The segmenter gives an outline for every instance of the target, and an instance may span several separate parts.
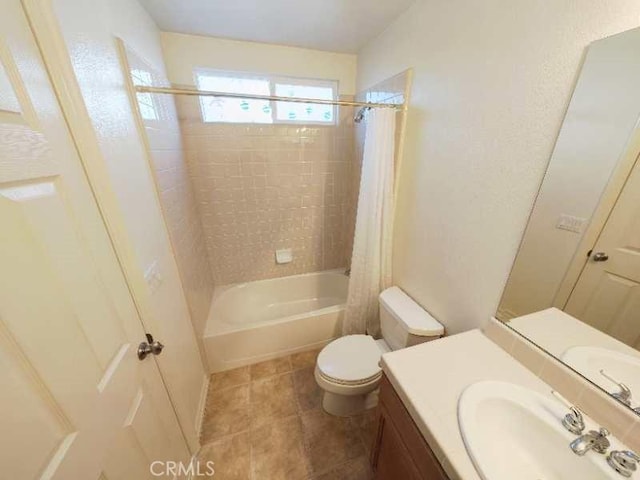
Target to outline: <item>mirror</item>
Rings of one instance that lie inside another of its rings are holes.
[[[590,45],[543,181],[501,301],[496,317],[640,414],[640,159],[640,27],[596,42]]]

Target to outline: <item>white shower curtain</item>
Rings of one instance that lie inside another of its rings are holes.
[[[391,285],[391,261],[394,191],[394,152],[396,111],[390,108],[378,108],[370,111],[367,120],[354,241],[351,263],[351,270],[345,318],[343,325],[343,334],[368,333],[375,336],[379,334],[378,296],[380,292]]]

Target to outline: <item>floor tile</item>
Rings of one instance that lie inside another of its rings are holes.
[[[222,372],[212,374],[209,388],[209,392],[215,392],[219,390],[240,385],[249,383],[250,379],[249,367],[248,366]]]
[[[200,473],[206,473],[207,461],[213,461],[214,472],[213,476],[197,477],[200,478],[213,478],[216,480],[249,480],[251,477],[251,451],[250,436],[249,432],[226,437],[221,440],[203,445],[203,447],[199,455],[200,467]]]
[[[250,388],[250,407],[251,423],[252,427],[257,428],[266,424],[271,423],[275,420],[293,415],[297,413],[297,407],[294,390],[292,374],[288,373],[252,382]]]
[[[213,375],[207,400],[201,438],[203,448],[200,457],[202,461],[211,460],[215,462],[214,479],[253,480],[367,480],[372,479],[367,456],[375,431],[376,415],[374,409],[350,418],[334,417],[323,411],[321,405],[323,391],[317,386],[314,376],[315,362],[319,349]]]
[[[253,478],[275,480],[291,480],[308,478],[310,470],[306,452],[304,448],[301,419],[296,415],[285,418],[252,430],[251,433]]]
[[[291,371],[290,357],[286,356],[286,357],[277,358],[256,364],[250,366],[250,375],[251,381],[267,378],[276,375],[289,372]]]
[[[301,414],[305,441],[313,474],[318,474],[330,471],[335,465],[365,455],[365,450],[357,432],[349,418],[332,416],[321,410],[312,410]]]
[[[301,411],[305,411],[320,408],[322,403],[323,393],[322,389],[318,385],[314,376],[314,371],[315,367],[307,367],[293,372],[293,377],[295,393],[298,406]]]
[[[207,401],[201,436],[201,442],[206,443],[224,436],[247,430],[250,425],[249,385],[241,385],[241,386],[225,389],[218,392],[211,392]]]
[[[357,416],[350,417],[350,420],[353,426],[357,431],[360,438],[368,454],[373,444],[374,438],[377,428],[377,408],[372,408]]]
[[[311,366],[315,366],[317,357],[321,349],[320,348],[292,354],[290,357],[291,365],[294,370]]]
[[[311,480],[373,480],[373,473],[370,467],[368,457],[364,456],[360,456],[360,457],[342,464],[325,473],[311,477]]]

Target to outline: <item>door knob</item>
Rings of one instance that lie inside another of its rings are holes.
[[[144,360],[149,354],[158,355],[163,351],[164,345],[158,341],[153,339],[153,336],[149,334],[146,334],[147,341],[141,342],[138,347],[137,353],[139,360]]]
[[[609,259],[608,255],[604,252],[598,252],[593,255],[593,261],[596,262],[603,262],[608,260]]]

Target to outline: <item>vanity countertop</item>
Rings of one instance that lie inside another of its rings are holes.
[[[504,381],[523,386],[551,397],[551,388],[488,338],[479,329],[385,354],[382,358],[382,368],[403,402],[420,431],[429,444],[451,480],[481,480],[465,448],[458,424],[457,413],[458,399],[466,387],[478,381],[487,380]]]
[[[633,348],[562,311],[556,308],[549,308],[544,310],[515,318],[509,321],[508,325],[559,359],[567,349],[577,346],[593,346],[605,348],[636,357],[640,357],[639,352]]]

